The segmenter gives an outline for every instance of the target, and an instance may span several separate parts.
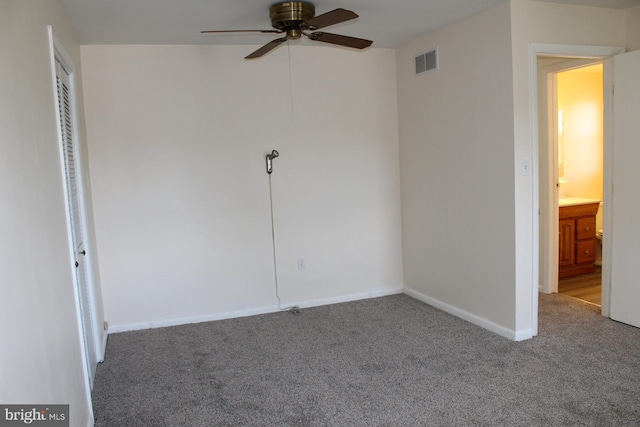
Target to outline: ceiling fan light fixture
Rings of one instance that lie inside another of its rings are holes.
[[[273,40],[244,58],[247,59],[254,59],[262,56],[276,48],[286,41],[300,39],[303,35],[314,41],[358,49],[365,49],[371,45],[372,41],[358,38],[323,32],[312,32],[319,29],[358,18],[356,12],[340,8],[335,9],[317,16],[315,14],[315,6],[308,2],[294,1],[273,4],[269,9],[272,27],[276,30],[246,30],[250,32],[271,33],[285,33],[285,36]],[[240,32],[244,30],[212,30],[210,31],[201,31],[202,34],[212,34],[230,32]]]
[[[276,3],[270,7],[270,18],[273,27],[285,31],[291,28],[299,28],[303,22],[312,18],[315,16],[315,8],[313,4],[306,2],[285,2],[281,3]]]

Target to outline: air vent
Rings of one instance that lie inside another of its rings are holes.
[[[438,69],[437,58],[437,48],[427,52],[419,55],[415,57],[415,71],[416,75],[418,75],[434,70]]]

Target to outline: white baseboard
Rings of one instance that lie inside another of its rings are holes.
[[[530,338],[533,338],[530,330],[528,338],[526,331],[517,332],[504,327],[489,320],[463,310],[426,295],[415,290],[405,287],[404,293],[423,302],[476,325],[509,339],[514,341],[518,341]]]
[[[173,326],[243,317],[272,313],[281,311],[277,305],[254,308],[206,315],[156,320],[138,323],[115,325],[110,325],[108,334],[130,331]],[[399,294],[403,292],[403,287],[391,287],[373,290],[366,292],[313,300],[308,300],[283,304],[283,308],[286,307],[298,306],[304,308],[333,304]]]
[[[144,322],[116,325],[110,326],[108,332],[110,334],[122,332],[174,326],[220,320],[243,317],[276,312],[279,311],[278,306],[267,306],[253,309],[240,310],[236,311],[211,314],[207,315],[185,317],[156,320]]]
[[[334,297],[296,302],[298,303],[287,304],[287,306],[292,306],[296,305],[302,308],[307,307],[321,306],[326,305],[361,300],[386,296],[403,293],[403,287],[396,287],[394,288],[387,288],[372,290],[367,292]]]
[[[332,297],[312,300],[307,300],[283,304],[283,307],[298,306],[302,308],[306,308],[353,301],[386,296],[403,293],[453,315],[511,340],[518,341],[529,339],[533,337],[532,330],[516,331],[504,327],[493,322],[428,296],[422,293],[409,288],[392,287],[373,290],[366,292]],[[153,321],[109,326],[108,334],[130,331],[173,326],[251,316],[272,313],[281,311],[277,305],[248,309],[198,316],[156,320]],[[105,342],[106,346],[106,334],[104,334]]]
[[[88,415],[86,424],[87,426],[88,427],[94,427],[95,425],[94,414],[92,409]]]
[[[532,329],[529,329],[521,331],[516,331],[515,336],[515,341],[521,341],[525,340],[532,339],[534,335]]]

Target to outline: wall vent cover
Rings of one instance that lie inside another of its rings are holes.
[[[437,48],[432,50],[421,54],[415,57],[415,74],[417,75],[421,74],[438,69],[438,61]]]

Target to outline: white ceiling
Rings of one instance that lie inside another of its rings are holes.
[[[201,36],[199,32],[203,30],[248,29],[270,29],[269,8],[276,0],[61,0],[81,44],[264,44],[278,36],[273,34],[255,34]],[[326,31],[373,40],[373,47],[396,47],[425,34],[503,2],[503,0],[312,0],[316,8],[316,16],[339,7],[355,11],[361,16],[356,20],[329,27]],[[640,0],[543,0],[557,3],[578,4],[589,6],[624,9],[640,4]],[[310,43],[306,40],[298,42]]]

